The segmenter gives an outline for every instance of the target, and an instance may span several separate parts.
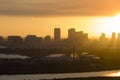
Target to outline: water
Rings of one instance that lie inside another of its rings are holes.
[[[0,80],[36,80],[47,79],[51,79],[58,78],[56,79],[61,78],[75,78],[90,77],[116,77],[120,76],[120,70],[113,70],[111,71],[106,71],[96,72],[92,72],[78,73],[70,73],[56,74],[42,74],[28,75],[2,75],[0,76]]]
[[[1,52],[0,57],[0,59],[25,59],[30,58],[30,57],[19,55],[10,55],[2,54]]]

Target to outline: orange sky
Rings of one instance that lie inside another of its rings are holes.
[[[62,34],[63,37],[67,37],[67,32],[68,34],[67,30],[70,28],[74,28],[78,31],[81,31],[82,30],[86,32],[90,32],[90,28],[91,28],[93,27],[89,25],[91,25],[90,21],[91,22],[90,20],[92,20],[91,18],[81,17],[18,17],[14,16],[16,17],[12,16],[0,16],[1,17],[0,22],[1,26],[0,29],[1,35],[7,36],[8,35],[17,35],[26,36],[28,34],[36,34],[34,35],[40,36],[51,35],[53,38],[53,31],[55,27],[57,27],[61,28]]]
[[[67,37],[67,30],[70,28],[76,28],[77,31],[81,31],[81,30],[87,33],[92,37],[93,36],[98,36],[103,32],[104,32],[109,35],[112,31],[117,32],[119,32],[119,26],[120,17],[116,18],[110,17],[120,13],[120,0],[53,0],[23,0],[0,0],[0,35],[5,36],[12,35],[16,35],[25,36],[28,34],[34,34],[38,36],[40,36],[51,35],[53,38],[53,31],[55,27],[57,27],[61,28],[62,32],[62,37]]]

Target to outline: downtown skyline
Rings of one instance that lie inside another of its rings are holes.
[[[87,35],[88,39],[93,39],[91,40],[98,39],[98,40],[102,37],[103,37],[107,39],[111,39],[113,36],[114,33],[114,36],[116,39],[120,37],[120,32],[116,33],[117,32],[111,32],[109,37],[106,33],[102,32],[99,36],[98,34],[97,37],[90,37],[90,34],[85,32],[81,30],[79,31],[75,29],[77,28],[71,28],[67,29],[66,34],[68,35],[65,37],[62,36],[63,33],[61,32],[63,32],[62,29],[57,27],[58,28],[53,28],[52,33],[54,35],[48,34],[45,35],[45,36],[33,34],[28,34],[23,37],[24,36],[18,35],[7,35],[9,36],[0,35],[0,37],[6,39],[10,36],[16,37],[20,37],[24,39],[24,38],[28,36],[32,36],[44,39],[47,37],[47,38],[50,37],[48,38],[52,40],[56,40],[57,39],[58,41],[61,40],[68,39],[70,36],[73,37],[73,35],[70,35],[71,31],[75,33],[81,33]],[[55,39],[55,38],[56,38],[56,39]]]
[[[101,33],[101,37],[100,35],[98,40],[89,38],[89,34],[84,32],[85,31],[77,31],[75,30],[77,29],[73,28],[68,29],[68,33],[67,31],[68,37],[64,39],[61,37],[61,33],[62,33],[60,28],[54,28],[54,36],[52,39],[51,35],[47,35],[44,37],[33,35],[26,35],[26,37],[24,38],[20,37],[22,36],[17,36],[9,35],[6,39],[1,36],[0,37],[0,45],[4,47],[4,46],[8,48],[12,48],[14,49],[16,48],[21,49],[28,48],[28,49],[32,48],[39,49],[37,48],[42,49],[50,49],[54,48],[52,49],[63,48],[67,48],[65,49],[73,47],[74,44],[76,46],[74,47],[80,48],[84,48],[82,49],[86,48],[85,49],[91,46],[91,48],[93,44],[94,46],[92,47],[95,47],[94,43],[95,44],[97,43],[96,47],[103,48],[101,47],[108,48],[120,48],[120,33],[116,34],[115,32],[112,33],[110,38],[107,37],[105,33]]]
[[[120,1],[119,0],[113,1],[115,0],[83,0],[65,0],[67,1],[61,0],[55,0],[57,1],[49,0],[30,0],[32,1],[26,0],[22,1],[18,0],[0,0],[0,34],[4,36],[13,35],[20,35],[24,37],[28,34],[34,34],[38,36],[40,36],[38,35],[44,36],[48,34],[52,35],[53,38],[53,34],[52,32],[54,27],[58,27],[62,29],[63,32],[62,37],[67,37],[67,33],[66,35],[67,29],[68,29],[72,27],[76,29],[78,31],[83,31],[87,33],[89,33],[90,37],[99,37],[102,32],[108,34],[106,35],[110,36],[112,32],[116,32],[116,33],[120,32],[119,28],[120,22],[120,15],[119,10],[120,6],[119,5]]]

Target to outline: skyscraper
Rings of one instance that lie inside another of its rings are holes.
[[[106,36],[105,33],[102,33],[100,37],[100,42],[104,42],[106,40]]]
[[[111,46],[112,48],[116,48],[116,33],[114,31],[112,34],[111,42]]]
[[[85,33],[84,35],[84,39],[87,40],[88,40],[88,33]]]
[[[60,28],[54,28],[54,41],[59,42],[61,39],[61,32]]]
[[[4,39],[1,35],[0,37],[0,45],[3,45],[4,43]]]
[[[112,34],[112,39],[111,37],[112,42],[115,42],[116,40],[116,33],[114,31]]]
[[[118,41],[120,41],[120,33],[118,33]]]
[[[27,35],[25,38],[24,42],[25,44],[25,48],[36,48],[37,44],[38,46],[37,39],[36,35]]]
[[[68,30],[68,39],[73,39],[73,38],[75,35],[75,30],[76,29],[72,28]]]
[[[118,47],[120,48],[120,33],[118,33],[117,42]]]

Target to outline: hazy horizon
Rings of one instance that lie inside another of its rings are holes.
[[[101,33],[106,33],[107,36],[110,37],[113,31],[117,33],[120,32],[119,28],[120,24],[120,9],[119,11],[120,5],[120,1],[118,0],[94,0],[65,0],[67,1],[61,0],[54,0],[56,1],[50,0],[26,0],[22,1],[18,0],[0,0],[0,35],[2,36],[15,35],[19,35],[23,37],[24,37],[29,34],[34,35],[41,36],[43,37],[47,35],[51,35],[53,38],[53,34],[54,28],[61,28],[61,33],[63,38],[66,37],[67,37],[67,30],[70,28],[75,28],[77,32],[78,31],[84,31],[84,32],[89,34],[90,37],[99,37]]]

